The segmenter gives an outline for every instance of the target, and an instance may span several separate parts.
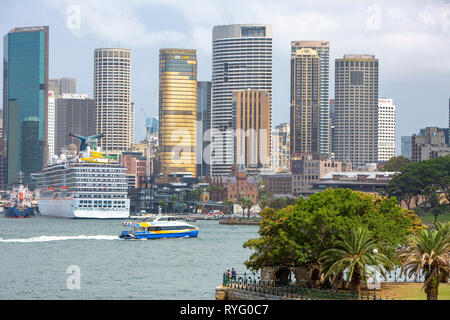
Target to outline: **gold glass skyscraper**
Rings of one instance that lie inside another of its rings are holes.
[[[186,49],[160,49],[159,95],[159,138],[160,150],[159,155],[161,172],[165,179],[169,173],[181,172],[186,173],[191,173],[193,177],[197,177],[195,155],[196,133],[197,91],[197,67],[196,50]]]

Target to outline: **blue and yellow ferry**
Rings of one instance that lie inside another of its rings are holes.
[[[199,232],[199,228],[186,222],[177,220],[176,217],[159,215],[152,221],[134,222],[125,222],[122,226],[132,227],[132,231],[123,231],[119,237],[122,239],[151,239],[166,238],[189,237],[197,237]]]

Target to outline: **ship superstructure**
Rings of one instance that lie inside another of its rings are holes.
[[[126,169],[116,163],[115,159],[102,154],[95,146],[93,140],[99,136],[86,137],[72,135],[82,140],[79,154],[77,155],[63,153],[60,157],[54,157],[51,163],[40,172],[32,175],[36,180],[37,187],[36,192],[39,210],[41,216],[49,216],[71,218],[89,218],[112,219],[117,218],[121,219],[129,217],[129,210],[130,202],[127,196],[127,190]]]

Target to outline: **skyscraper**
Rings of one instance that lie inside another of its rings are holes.
[[[335,103],[334,99],[330,99],[330,114],[329,112],[330,120],[330,134],[329,138],[330,144],[330,152],[332,159],[334,159],[335,149]]]
[[[4,76],[3,99],[4,138],[7,142],[7,184],[17,183],[19,171],[23,171],[25,181],[29,181],[29,174],[36,170],[40,170],[47,159],[48,151],[47,132],[48,88],[49,26],[13,28],[4,38],[4,57],[3,72]],[[28,146],[33,148],[28,150]],[[22,140],[25,136],[26,141]]]
[[[320,59],[320,104],[319,127],[319,153],[326,154],[330,153],[331,144],[330,137],[330,125],[331,127],[329,116],[330,111],[329,98],[329,80],[330,74],[329,67],[330,41],[293,41],[291,44],[291,58],[295,56],[298,50],[308,48],[316,51]]]
[[[386,162],[390,159],[395,156],[395,152],[396,116],[396,107],[393,103],[393,99],[383,98],[378,99],[378,162]]]
[[[271,145],[271,163],[272,169],[276,172],[290,172],[290,123],[282,123],[277,125],[272,132]]]
[[[197,115],[196,150],[197,148],[196,155],[197,171],[199,176],[210,176],[210,155],[208,146],[211,140],[211,89],[212,85],[211,81],[199,81],[197,84]]]
[[[131,100],[131,53],[129,49],[111,48],[100,48],[95,50],[94,55],[94,98],[96,105],[96,125],[98,134],[104,134],[103,138],[99,139],[98,144],[105,153],[117,155],[126,150],[130,147],[134,139],[134,110]]]
[[[234,91],[232,100],[233,110],[235,117],[235,158],[234,165],[240,165],[244,164],[248,172],[256,174],[262,169],[270,167],[271,142],[271,123],[270,100],[270,93],[262,90],[241,90],[239,91]]]
[[[160,49],[159,80],[159,125],[160,165],[164,180],[168,174],[174,172],[179,172],[190,173],[193,177],[197,177],[195,157],[196,133],[195,125],[197,114],[197,67],[196,50],[186,49]]]
[[[57,95],[61,95],[65,93],[71,93],[75,94],[76,92],[76,78],[72,78],[64,77],[63,78],[57,79],[49,79],[49,91],[53,91],[54,95],[59,96]]]
[[[56,135],[55,140],[55,153],[59,154],[63,149],[68,148],[71,143],[79,146],[79,140],[68,135],[71,133],[84,136],[88,136],[96,134],[95,115],[95,101],[86,94],[64,94],[56,98],[55,127],[55,131]]]
[[[347,54],[341,59],[336,59],[335,64],[335,158],[345,162],[350,162],[355,167],[369,163],[377,162],[378,158],[378,59],[373,55],[361,55]]]
[[[320,93],[321,85],[321,60],[316,50],[308,48],[303,48],[296,51],[296,53],[291,59],[291,132],[290,136],[291,140],[291,155],[309,153],[320,154],[320,115],[321,97]]]
[[[411,159],[412,151],[412,136],[401,136],[401,155],[406,158],[409,159]]]
[[[48,157],[46,163],[49,163],[49,161],[55,153],[55,96],[53,91],[48,91],[48,129],[47,127],[48,133]]]
[[[148,134],[156,134],[157,136],[159,129],[159,119],[156,117],[147,117],[146,120],[146,129]]]
[[[252,89],[267,91],[271,96],[272,90],[272,26],[263,24],[235,24],[215,26],[212,33],[212,122],[211,175],[230,175],[231,167],[235,160],[233,152],[234,130],[232,103],[232,91]]]

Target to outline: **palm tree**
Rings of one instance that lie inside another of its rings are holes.
[[[360,227],[349,232],[340,234],[337,240],[333,243],[333,247],[321,253],[319,260],[322,264],[324,274],[325,278],[331,277],[331,281],[334,283],[347,271],[347,276],[345,282],[346,287],[350,282],[350,290],[353,295],[360,296],[361,286],[362,283],[367,283],[368,276],[373,274],[368,267],[371,266],[379,267],[381,274],[386,277],[384,269],[389,270],[393,267],[393,263],[382,253],[379,253],[377,249],[377,241],[372,238],[367,230]]]
[[[419,231],[417,235],[413,236],[405,247],[399,250],[398,256],[403,262],[401,273],[407,274],[410,278],[413,274],[417,280],[421,271],[424,275],[425,279],[423,287],[427,296],[427,300],[438,300],[438,290],[441,274],[448,275],[450,270],[450,244],[449,227],[442,226],[435,230],[425,229]]]
[[[241,197],[239,201],[239,203],[241,207],[243,210],[243,215],[244,217],[245,209],[249,210],[248,211],[248,219],[250,216],[250,210],[253,205],[253,200],[251,198],[247,197]]]

